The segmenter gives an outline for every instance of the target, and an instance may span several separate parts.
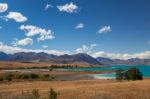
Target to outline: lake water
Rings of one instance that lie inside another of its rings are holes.
[[[68,70],[79,70],[83,71],[81,70],[85,71],[89,71],[104,70],[114,70],[121,69],[125,69],[133,67],[135,67],[139,69],[140,69],[141,73],[142,71],[143,77],[148,78],[150,78],[150,65],[148,66],[149,65],[144,66],[146,65],[137,65],[135,66],[131,65],[133,66],[125,65],[112,65],[109,67],[97,67],[91,68],[93,67],[89,68],[70,68],[72,69],[69,68]],[[114,79],[115,77],[115,73],[111,73],[107,74],[95,74],[91,75],[95,78],[106,79]]]

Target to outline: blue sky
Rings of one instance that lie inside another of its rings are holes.
[[[0,6],[3,6],[0,10],[0,17],[1,15],[0,24],[1,27],[0,32],[1,51],[4,50],[3,46],[15,48],[26,49],[50,51],[52,50],[59,51],[66,53],[77,53],[84,52],[92,55],[96,57],[99,56],[114,57],[116,54],[119,55],[117,58],[123,57],[132,58],[131,55],[135,57],[146,58],[150,58],[150,51],[149,53],[150,45],[150,0],[81,0],[20,0],[0,0]],[[142,57],[140,56],[142,52]],[[99,53],[98,55],[95,53]]]

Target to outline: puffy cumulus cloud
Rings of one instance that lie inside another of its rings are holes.
[[[98,45],[94,44],[92,44],[88,46],[86,45],[84,45],[80,48],[78,48],[74,51],[77,53],[86,53],[92,56],[93,57],[97,58],[98,57],[102,57],[114,59],[124,59],[124,60],[132,58],[137,58],[146,59],[150,59],[150,51],[140,52],[142,53],[136,53],[130,54],[126,53],[122,54],[118,53],[109,53],[102,51],[96,51],[98,52],[91,51]]]
[[[62,6],[58,6],[56,7],[60,10],[59,11],[63,12],[72,13],[77,12],[78,6],[75,4],[71,2],[70,4],[60,5]]]
[[[99,34],[111,32],[111,27],[109,26],[104,26],[102,27],[98,30],[98,32]]]
[[[80,48],[78,48],[74,51],[77,53],[89,53],[87,54],[91,53],[91,50],[95,48],[97,45],[96,44],[92,44],[88,46],[86,45],[82,45],[82,47]]]
[[[92,45],[88,46],[83,45],[82,48],[78,48],[77,52],[75,53],[79,52],[78,53],[88,52],[88,54],[96,58],[97,57],[104,57],[114,59],[124,59],[137,58],[146,59],[150,59],[150,51],[140,52],[142,53],[127,54],[108,53],[101,51],[96,52],[92,52],[88,49],[92,49],[97,45],[95,44],[90,44]],[[34,49],[26,49],[15,46],[10,46],[6,45],[1,42],[0,43],[0,51],[3,52],[7,53],[8,54],[12,54],[20,52],[36,52],[34,53],[44,52],[50,54],[59,55],[70,54],[68,55],[75,54],[74,50],[73,52],[67,51],[49,50],[37,49],[32,50]]]
[[[27,17],[26,17],[20,13],[18,12],[9,12],[8,15],[0,17],[3,19],[7,21],[10,19],[15,20],[17,22],[24,22],[28,20]]]
[[[53,30],[48,29],[50,30],[46,30],[36,26],[30,25],[22,25],[21,24],[20,29],[25,31],[27,33],[25,35],[29,37],[36,36],[34,35],[38,35],[40,36],[36,39],[39,41],[40,41],[49,40],[47,39],[51,40],[55,38],[53,34],[55,34],[51,31]]]
[[[43,45],[43,46],[41,47],[45,49],[49,47],[47,45]]]
[[[30,38],[23,38],[25,39],[17,40],[16,38],[16,41],[12,42],[13,46],[23,46],[32,45],[33,44],[33,40]]]
[[[6,12],[8,8],[8,4],[6,3],[0,3],[0,13],[5,12]]]
[[[79,23],[75,28],[76,29],[80,29],[84,28],[84,24],[83,23]]]
[[[61,51],[53,50],[49,50],[35,49],[36,50],[32,49],[26,49],[14,46],[10,46],[3,44],[1,45],[0,43],[0,51],[3,52],[7,53],[8,54],[12,54],[22,52],[36,52],[34,53],[44,52],[49,54],[60,55],[65,55],[63,54],[68,53],[68,51]]]
[[[46,4],[45,8],[43,9],[45,10],[49,10],[47,9],[52,8],[54,7],[50,4]]]
[[[112,53],[108,53],[101,51],[97,52],[95,52],[91,54],[91,56],[96,57],[104,57],[114,59],[123,59],[127,60],[125,59],[135,58],[148,59],[150,59],[150,51],[141,52],[141,53],[127,54],[127,53],[125,54],[121,54],[117,53],[119,54]]]
[[[96,58],[97,57],[102,57],[114,59],[124,59],[130,56],[127,54],[117,54],[111,53],[107,53],[103,51],[97,51],[99,52],[94,52],[90,55]]]

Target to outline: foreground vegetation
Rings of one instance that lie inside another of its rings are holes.
[[[55,78],[53,77],[52,77],[48,74],[42,74],[28,73],[0,73],[0,81],[6,81],[19,80],[50,80]]]
[[[48,98],[49,93],[51,87],[57,94],[57,98],[56,99],[150,99],[150,88],[149,83],[150,85],[150,80],[134,81],[129,81],[118,82],[115,80],[81,80],[77,81],[44,81],[26,82],[22,82],[4,83],[0,84],[0,96],[3,96],[4,98],[1,98],[0,99],[29,99],[31,98],[27,98],[24,97],[30,96],[35,96],[39,97],[36,99],[54,99],[56,98]],[[24,98],[19,98],[23,96]],[[5,97],[9,97],[7,98],[5,98]],[[13,98],[16,97],[18,98]]]
[[[86,74],[84,75],[91,74],[107,72],[114,72],[112,71],[62,71],[61,68],[59,72],[52,69],[59,68],[61,67],[53,66],[52,67],[48,67],[50,71],[40,71],[32,72],[18,71],[12,72],[0,73],[0,81],[3,83],[0,83],[0,99],[150,99],[150,94],[149,96],[150,90],[150,85],[149,87],[150,80],[143,80],[143,76],[141,72],[136,68],[132,68],[127,70],[121,70],[115,71],[118,73],[116,73],[117,80],[94,80],[86,80],[83,76],[84,80],[81,80],[81,75]],[[31,67],[29,68],[35,69],[42,68],[40,67]],[[64,78],[68,78],[68,80],[64,82]],[[127,80],[135,80],[133,81],[125,81]],[[134,81],[136,80],[141,80],[143,81]],[[18,81],[22,80],[21,81],[23,82],[16,82]],[[117,79],[118,80],[121,81],[123,82],[118,82]],[[80,79],[76,80],[75,79],[79,78]],[[41,67],[44,68],[48,68],[46,67]],[[53,76],[53,75],[57,75],[58,76]],[[49,88],[53,88],[54,89],[49,89]],[[77,67],[72,67],[75,68]]]
[[[4,70],[8,69],[6,70],[15,69],[47,69],[51,67],[54,68],[77,68],[77,67],[81,68],[84,67],[82,68],[89,67],[96,67],[94,65],[84,64],[60,64],[48,62],[24,62],[10,61],[0,61],[0,70]]]
[[[125,80],[129,80],[127,81],[132,80],[143,80],[143,75],[138,68],[129,68],[125,70],[119,69],[120,70],[116,70],[116,79],[120,81]]]
[[[10,95],[2,93],[0,93],[0,99],[57,99],[57,92],[55,92],[51,87],[47,93],[47,96],[44,97],[40,96],[39,90],[38,89],[34,89],[30,92],[31,91],[22,91],[21,95]]]

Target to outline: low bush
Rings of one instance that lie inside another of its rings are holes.
[[[4,80],[3,77],[0,77],[0,81],[3,81]]]
[[[79,66],[78,65],[70,64],[66,64],[64,65],[51,65],[51,68],[78,68]]]
[[[55,91],[51,88],[48,92],[48,94],[47,95],[43,97],[44,96],[40,95],[40,93],[38,89],[34,89],[31,91],[22,91],[22,93],[20,94],[16,94],[4,93],[0,93],[0,99],[57,99],[57,95],[58,95],[56,91]]]
[[[40,90],[34,89],[33,88],[32,93],[31,97],[32,95],[31,99],[39,99],[40,98],[39,91]]]
[[[51,88],[48,93],[48,99],[57,99],[57,92],[56,92]]]
[[[35,79],[39,78],[39,75],[37,74],[30,74],[29,77],[31,79]]]
[[[48,74],[37,74],[31,73],[33,74],[18,73],[1,73],[0,76],[0,81],[11,81],[16,79],[23,80],[29,80],[27,79],[32,80],[32,79],[35,80],[37,79],[38,80],[49,80],[50,79],[50,75]]]

